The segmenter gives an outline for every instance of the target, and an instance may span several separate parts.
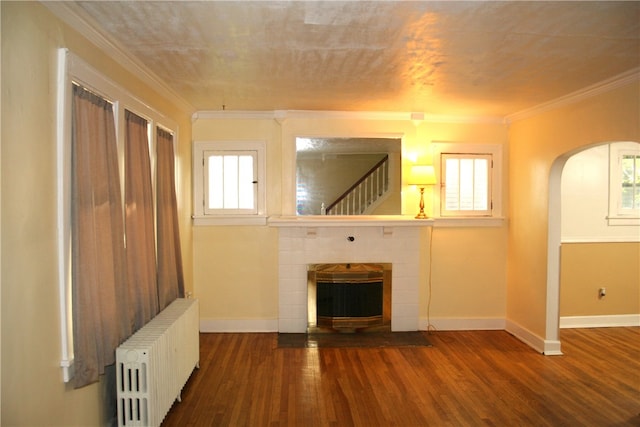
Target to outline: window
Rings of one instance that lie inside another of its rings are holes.
[[[498,145],[433,142],[433,161],[437,178],[436,188],[440,191],[434,191],[434,216],[441,218],[440,223],[445,226],[441,219],[447,218],[454,220],[457,225],[463,224],[460,220],[466,219],[471,221],[470,225],[478,225],[472,220],[495,219],[501,219],[502,146]]]
[[[204,163],[206,180],[204,184],[206,189],[204,193],[204,208],[205,214],[245,213],[250,214],[257,214],[255,190],[257,182],[255,167],[256,163],[257,151],[237,152],[205,151],[204,156]]]
[[[640,210],[640,154],[623,154],[621,160],[621,204],[620,208],[623,212],[627,211],[630,212]]]
[[[474,216],[479,215],[486,216],[491,214],[491,188],[490,184],[491,178],[492,159],[490,154],[460,154],[442,153],[441,158],[441,198],[443,202],[441,206],[441,216]]]
[[[110,280],[112,276],[127,277],[127,273],[115,272],[117,263],[125,266],[126,262],[108,260],[101,254],[116,247],[126,250],[141,240],[133,237],[131,227],[126,228],[121,224],[104,220],[90,204],[102,203],[119,222],[129,220],[129,214],[135,209],[127,209],[133,204],[142,209],[137,196],[130,200],[128,195],[134,190],[127,186],[142,176],[148,185],[143,191],[134,191],[147,197],[147,215],[151,222],[146,224],[151,231],[145,241],[148,245],[149,263],[155,270],[157,241],[154,235],[154,209],[161,205],[149,206],[156,194],[155,182],[164,177],[153,175],[156,162],[156,133],[150,130],[164,129],[168,135],[176,135],[177,124],[152,109],[66,49],[58,49],[57,158],[57,188],[58,270],[61,338],[61,363],[64,381],[69,382],[73,377],[76,384],[83,379],[77,372],[84,373],[80,342],[74,342],[74,326],[94,326],[89,322],[76,321],[79,293],[72,294],[73,287],[80,283],[78,271],[79,266],[86,270],[95,267],[88,262],[79,261],[78,253],[102,264],[109,264],[108,268],[96,271],[108,271],[110,275],[98,273],[98,279]],[[83,235],[93,238],[91,232],[98,229],[114,244],[108,245],[95,244],[96,248],[102,252],[94,256],[83,250],[72,234],[79,235],[80,213],[85,220]],[[80,95],[92,107],[91,119],[79,119],[77,104]],[[128,126],[137,121],[137,149],[136,160],[132,160],[133,131]],[[82,156],[95,163],[71,161],[81,145],[84,149]],[[79,183],[88,188],[82,200],[89,202],[84,206],[74,194],[78,194]],[[80,139],[80,123],[85,127],[98,131]],[[97,124],[93,106],[105,113]],[[113,172],[114,178],[107,180],[103,170]],[[95,145],[95,151],[87,152],[87,147]],[[106,202],[105,192],[113,198]],[[143,170],[140,158],[144,159],[146,164]],[[78,168],[81,163],[83,168],[81,175]],[[139,267],[141,263],[136,261],[135,266]],[[71,120],[77,120],[74,127]],[[127,316],[121,316],[128,323]],[[176,140],[172,136],[171,145]],[[166,179],[173,181],[175,176]],[[93,227],[94,222],[101,226]],[[89,304],[92,309],[98,306]]]
[[[194,177],[194,221],[195,225],[232,224],[257,224],[266,223],[264,192],[265,184],[265,162],[264,157],[265,146],[263,142],[217,142],[195,142],[193,163]]]
[[[640,149],[640,145],[636,143],[625,143],[620,143],[610,144],[610,151],[609,155],[610,161],[609,177],[610,185],[609,210],[608,221],[609,225],[636,225],[640,224]]]

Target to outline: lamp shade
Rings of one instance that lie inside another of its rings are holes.
[[[408,182],[411,185],[432,185],[436,183],[435,173],[433,165],[415,165],[411,167]]]

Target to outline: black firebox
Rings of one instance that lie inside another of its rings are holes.
[[[348,264],[340,264],[326,265],[315,271],[316,315],[317,326],[329,328],[343,332],[383,325],[384,303],[384,266],[373,264]]]

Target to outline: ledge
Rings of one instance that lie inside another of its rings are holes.
[[[273,227],[365,227],[369,226],[396,227],[412,227],[433,226],[434,220],[430,218],[428,219],[416,219],[412,216],[398,215],[368,215],[338,216],[328,215],[326,216],[315,215],[311,216],[287,216],[269,217],[267,224]]]
[[[220,215],[218,216],[192,216],[194,226],[263,225],[274,227],[373,227],[377,226],[388,227],[469,227],[501,227],[504,223],[506,218],[498,217],[468,217],[446,218],[440,217],[416,220],[413,215],[330,215],[322,216],[318,215],[300,216],[275,216],[267,217],[263,215]]]
[[[211,215],[209,216],[192,216],[193,224],[195,226],[221,226],[244,225],[267,225],[267,217],[263,215]]]
[[[434,227],[443,228],[451,228],[474,227],[476,228],[481,227],[499,227],[505,224],[506,219],[503,217],[438,217],[434,218]]]

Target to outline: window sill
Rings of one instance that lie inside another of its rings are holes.
[[[258,225],[267,225],[267,215],[218,215],[216,216],[192,216],[194,226],[218,226],[241,225],[251,226]]]
[[[63,380],[66,384],[67,383],[71,381],[75,374],[74,361],[73,357],[69,359],[63,359],[60,364],[61,367],[63,371]]]
[[[505,217],[433,217],[434,223],[434,227],[446,228],[459,227],[499,227],[503,225],[505,221]]]
[[[618,217],[607,217],[607,222],[609,226],[636,226],[640,225],[640,217],[630,217],[632,216],[626,217],[620,216]]]

